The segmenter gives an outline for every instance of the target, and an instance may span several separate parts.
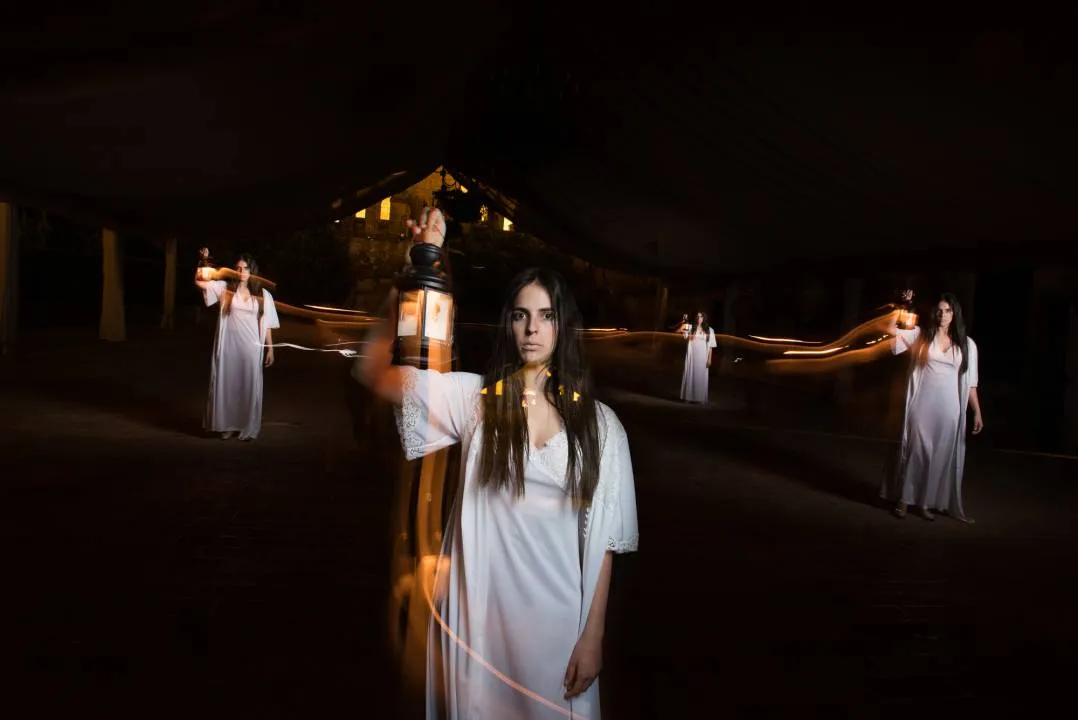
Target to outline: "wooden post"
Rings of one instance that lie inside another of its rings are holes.
[[[655,332],[653,336],[652,349],[652,354],[661,353],[665,346],[659,343],[659,339],[666,330],[665,326],[668,308],[669,284],[661,278],[657,280],[656,305]]]
[[[114,230],[102,229],[103,273],[101,315],[99,332],[101,339],[115,342],[124,341],[126,337],[126,330],[123,292],[122,253],[120,241]]]
[[[1078,294],[1072,288],[1068,312],[1068,336],[1066,350],[1066,358],[1067,378],[1064,400],[1064,426],[1063,435],[1065,452],[1072,453],[1078,453]]]
[[[16,339],[18,311],[18,238],[17,209],[14,205],[0,201],[0,354],[9,353]]]
[[[165,263],[163,309],[161,324],[161,328],[173,330],[175,309],[177,274],[177,239],[174,235],[165,239]]]

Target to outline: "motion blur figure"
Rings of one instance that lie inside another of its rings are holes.
[[[694,403],[707,403],[709,394],[709,370],[711,366],[713,350],[717,345],[713,329],[709,326],[706,313],[697,312],[694,325],[683,324],[681,331],[686,343],[685,357],[680,396],[681,400]]]
[[[398,428],[406,455],[410,460],[462,442],[461,480],[447,526],[437,573],[427,652],[427,717],[522,719],[578,717],[599,719],[599,674],[613,554],[636,551],[638,542],[635,489],[627,436],[615,413],[592,396],[584,360],[581,317],[564,279],[555,272],[534,268],[515,277],[505,301],[487,375],[459,372],[443,373],[390,364],[392,323],[384,325],[354,369],[355,376],[398,407]],[[434,211],[414,226],[417,241],[441,245],[440,212]]]
[[[907,386],[904,423],[896,474],[886,480],[880,495],[894,504],[893,515],[903,519],[912,505],[924,519],[933,520],[935,510],[965,522],[973,522],[965,514],[962,501],[962,485],[966,450],[967,406],[974,411],[972,432],[977,435],[984,428],[977,391],[978,381],[978,356],[976,343],[967,336],[961,308],[954,294],[944,293],[934,308],[923,328],[901,329],[892,321],[890,331],[894,336],[894,354],[911,351],[911,361]],[[912,291],[907,290],[903,299],[912,300]]]
[[[252,255],[242,254],[231,271],[223,271],[227,279],[204,280],[196,274],[195,285],[201,290],[207,307],[219,303],[220,309],[211,362],[209,392],[203,427],[208,432],[219,433],[222,439],[238,438],[249,441],[257,437],[262,427],[263,368],[274,364],[272,330],[281,326],[271,293],[263,287],[258,275],[258,267]],[[204,248],[200,251],[204,258],[208,256],[208,250]]]

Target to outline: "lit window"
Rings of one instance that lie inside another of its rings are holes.
[[[466,193],[469,191],[468,190],[465,186],[461,185],[458,183],[459,188],[462,193]]]
[[[508,218],[503,217],[503,231],[507,232],[512,231],[514,225],[512,221]]]
[[[355,218],[358,219],[364,219],[366,215],[366,209],[363,209],[355,213]]]
[[[484,205],[480,207],[479,216],[479,222],[486,224],[489,220],[489,212],[487,207]]]
[[[387,197],[381,201],[379,215],[379,219],[382,221],[389,221],[391,217],[391,198]]]

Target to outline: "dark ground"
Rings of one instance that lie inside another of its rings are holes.
[[[264,434],[251,445],[203,438],[199,430],[212,340],[205,325],[171,332],[136,330],[125,344],[106,344],[85,333],[26,333],[17,356],[0,359],[0,461],[5,559],[5,705],[23,709],[8,717],[58,717],[87,712],[108,717],[392,717],[398,713],[395,671],[387,656],[388,520],[393,488],[357,450],[348,403],[347,360],[336,355],[283,350],[267,376]],[[1078,467],[1075,460],[999,452],[973,442],[967,467],[966,504],[977,525],[892,518],[875,504],[877,482],[891,447],[883,441],[774,426],[722,405],[702,410],[625,391],[605,393],[628,429],[634,457],[642,539],[640,552],[616,562],[603,687],[605,718],[727,717],[1034,716],[1069,695],[1071,649],[1078,637],[1074,620]],[[287,324],[277,339],[310,339],[304,328]]]

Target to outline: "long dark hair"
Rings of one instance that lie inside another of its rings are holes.
[[[919,350],[919,361],[923,363],[929,346],[934,340],[939,327],[938,312],[938,302],[945,302],[949,304],[952,310],[952,320],[948,328],[948,334],[953,346],[960,349],[962,357],[959,372],[960,376],[968,370],[968,344],[965,324],[961,306],[956,296],[945,291],[927,315],[922,327],[921,337],[921,346]]]
[[[522,364],[513,334],[512,315],[518,293],[533,282],[539,285],[550,295],[556,324],[556,335],[543,392],[563,421],[568,447],[567,492],[577,507],[589,505],[598,482],[601,453],[596,406],[585,364],[581,315],[565,279],[556,271],[532,268],[521,272],[513,279],[502,310],[490,364],[484,378],[483,409],[483,433],[480,460],[479,485],[511,490],[518,496],[524,495],[524,467],[529,440],[523,393]]]
[[[258,275],[259,270],[258,265],[253,256],[247,253],[243,253],[237,258],[237,262],[243,261],[247,264],[250,274],[247,284],[248,291],[256,300],[258,304],[258,317],[261,321],[264,311],[264,299],[262,282]],[[224,316],[230,314],[232,299],[240,283],[239,274],[230,274],[226,282],[226,291],[221,311]]]
[[[706,312],[698,311],[698,314],[702,316],[700,324],[700,328],[705,336],[709,335],[710,326],[708,320],[708,316]],[[695,315],[692,324],[693,332],[695,335],[696,329]]]

